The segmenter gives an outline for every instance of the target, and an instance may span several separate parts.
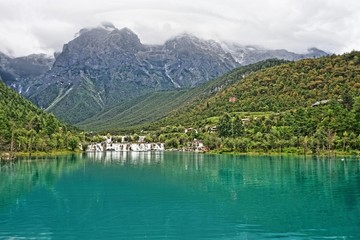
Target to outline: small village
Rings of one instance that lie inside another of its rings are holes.
[[[165,143],[145,142],[146,136],[139,136],[139,139],[135,142],[128,142],[129,137],[125,136],[116,136],[116,139],[122,139],[119,141],[114,141],[112,136],[103,136],[104,141],[100,142],[94,142],[89,144],[86,149],[87,152],[103,152],[108,151],[123,152],[132,151],[136,152],[159,151],[177,151],[206,152],[207,150],[202,141],[195,139],[192,142],[189,147],[177,149],[171,148],[166,148]]]

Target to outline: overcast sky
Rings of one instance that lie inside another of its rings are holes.
[[[162,43],[167,39],[180,33],[187,32],[205,39],[213,39],[219,41],[230,41],[245,44],[259,45],[270,48],[282,48],[297,52],[302,52],[311,47],[317,47],[326,51],[336,53],[348,52],[354,49],[360,50],[360,0],[354,0],[59,0],[0,0],[0,51],[13,56],[20,56],[35,53],[44,53],[51,54],[55,51],[61,51],[63,44],[73,39],[75,35],[81,28],[98,26],[103,21],[110,21],[118,28],[128,27],[138,35],[143,43]]]

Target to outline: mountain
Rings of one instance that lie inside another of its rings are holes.
[[[249,114],[256,112],[271,112],[276,113],[290,111],[302,108],[312,108],[312,106],[325,105],[331,101],[339,102],[349,108],[352,103],[351,98],[360,97],[360,57],[360,52],[352,52],[342,55],[335,55],[314,59],[308,59],[282,64],[254,72],[243,78],[239,77],[230,85],[223,88],[214,95],[205,99],[199,104],[195,105],[191,103],[182,107],[155,125],[160,126],[172,125],[197,126],[204,125],[214,117],[220,117],[224,112]],[[233,71],[234,74],[242,69],[240,68]]]
[[[218,43],[211,40],[204,40],[188,34],[182,34],[171,39],[160,45],[148,45],[142,43],[137,35],[127,28],[118,29],[109,22],[99,27],[80,30],[75,39],[64,45],[62,52],[57,54],[51,69],[43,68],[42,75],[29,78],[17,77],[22,69],[6,70],[13,78],[4,82],[16,89],[45,111],[53,113],[61,119],[72,124],[77,124],[86,120],[115,106],[129,106],[130,102],[154,92],[181,89],[189,89],[194,88],[226,73],[237,67],[265,59],[276,58],[291,60],[308,57],[319,56],[327,54],[318,50],[313,50],[310,55],[297,54],[282,50],[273,50],[244,48],[239,45]]]
[[[50,70],[53,63],[55,59],[51,57],[44,54],[33,54],[28,56],[22,57],[13,58],[6,55],[0,52],[0,78],[9,86],[10,86],[18,92],[27,97],[29,96],[29,91],[31,87],[35,84],[41,84],[41,80],[40,78],[46,71]]]
[[[128,102],[135,98],[154,91],[193,87],[207,81],[232,69],[238,64],[218,46],[213,49],[213,43],[202,41],[194,37],[185,35],[168,41],[163,45],[159,46],[145,45],[141,43],[137,35],[127,28],[121,29],[111,29],[100,27],[93,29],[80,31],[79,36],[64,46],[62,52],[58,55],[52,68],[42,78],[43,84],[32,90],[31,100],[39,106],[55,114],[65,121],[72,123],[80,122],[113,105]]]
[[[120,129],[124,130],[145,128],[151,123],[179,110],[180,109],[184,111],[184,107],[189,107],[189,111],[193,110],[194,106],[201,105],[203,101],[207,99],[236,81],[252,73],[262,69],[286,63],[286,61],[272,59],[240,67],[220,77],[203,84],[197,87],[189,89],[181,89],[153,92],[135,99],[127,104],[119,104],[107,109],[84,121],[77,124],[78,127],[86,130],[107,131],[115,131]]]
[[[164,64],[166,73],[177,88],[191,88],[208,81],[223,74],[236,67],[240,66],[230,54],[222,49],[221,45],[215,41],[209,40],[210,41],[203,40],[188,34],[183,34],[165,42],[164,46],[162,48],[163,55],[167,56],[167,60]]]
[[[30,152],[35,151],[42,151],[57,150],[77,147],[77,143],[80,140],[77,131],[68,131],[69,127],[61,122],[52,114],[46,113],[12,89],[7,86],[0,79],[0,152],[4,151],[8,151],[12,152],[17,151]]]
[[[233,56],[236,61],[242,65],[246,65],[269,59],[275,58],[280,59],[291,61],[298,60],[306,58],[316,58],[329,55],[323,51],[316,48],[312,48],[308,49],[307,53],[303,54],[299,54],[287,51],[283,49],[275,50],[266,49],[261,47],[253,46],[245,46],[233,43],[227,43],[222,43],[222,48]]]

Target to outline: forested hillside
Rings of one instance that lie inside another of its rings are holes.
[[[318,101],[334,99],[342,99],[344,94],[350,95],[354,97],[360,94],[360,52],[353,52],[348,54],[337,56],[336,55],[314,59],[307,59],[289,63],[265,69],[261,71],[254,72],[243,79],[239,78],[234,84],[226,88],[214,96],[205,100],[200,104],[187,106],[183,111],[173,114],[161,124],[172,124],[176,122],[183,124],[190,124],[212,116],[218,116],[224,112],[265,112],[269,111],[276,112],[294,109],[301,107],[310,107]],[[232,72],[235,74],[239,69]]]
[[[208,102],[209,110],[213,111],[219,108],[231,108],[235,111],[282,111],[291,109],[295,107],[307,107],[318,101],[329,99],[340,99],[345,92],[354,95],[359,94],[360,90],[360,56],[358,52],[355,52],[341,56],[333,56],[316,59],[308,59],[294,62],[255,73],[234,85]],[[229,97],[235,97],[236,101],[233,103],[229,102]]]
[[[318,59],[309,59],[292,62],[254,72],[244,78],[240,78],[233,84],[198,104],[192,104],[173,114],[154,125],[152,127],[169,126],[181,126],[201,129],[196,137],[204,140],[211,149],[219,149],[233,151],[267,151],[276,149],[281,151],[285,148],[303,149],[300,151],[316,153],[323,151],[339,150],[343,151],[358,150],[360,145],[360,52],[353,52],[339,56],[335,55]]]
[[[76,148],[80,140],[80,135],[73,130],[70,131],[67,126],[62,123],[52,114],[47,114],[35,106],[30,102],[0,81],[0,151],[9,151],[13,152],[18,151],[25,151],[29,152],[38,151],[44,151],[70,149],[72,150]]]

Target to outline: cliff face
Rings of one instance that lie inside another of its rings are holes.
[[[53,57],[47,56],[43,54],[34,54],[24,57],[12,58],[0,52],[0,77],[6,84],[14,89],[18,92],[27,97],[30,95],[30,89],[34,84],[41,83],[40,77],[47,71],[49,71],[55,59]]]

